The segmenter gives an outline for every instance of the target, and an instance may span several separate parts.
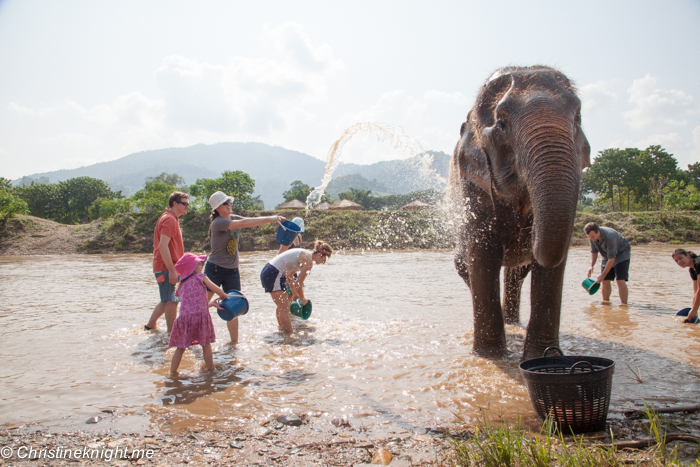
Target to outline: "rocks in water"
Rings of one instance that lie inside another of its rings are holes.
[[[298,415],[294,414],[284,414],[277,417],[277,422],[278,422],[284,425],[291,426],[301,426],[303,423],[302,419]]]

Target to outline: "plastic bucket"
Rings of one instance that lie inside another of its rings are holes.
[[[676,316],[686,316],[686,318],[691,310],[691,308],[685,308],[677,312]],[[687,323],[696,324],[700,321],[698,317],[697,316],[689,320],[689,319],[685,318],[687,319],[682,322]]]
[[[220,318],[226,321],[230,321],[235,318],[248,312],[249,308],[249,303],[245,296],[239,291],[232,290],[227,293],[227,298],[219,302],[219,305],[224,309],[217,309]]]
[[[590,295],[594,295],[599,289],[601,284],[599,283],[597,283],[597,285],[595,280],[590,278],[585,278],[582,284],[583,288],[587,290]]]
[[[310,300],[308,300],[306,305],[302,305],[300,300],[296,300],[291,303],[290,308],[290,312],[294,315],[300,317],[304,320],[306,320],[310,317],[312,310],[312,305]]]
[[[556,428],[563,434],[588,432],[604,430],[606,426],[607,415],[611,396],[612,382],[615,366],[614,361],[605,358],[588,356],[564,356],[560,349],[551,346],[544,351],[543,357],[527,360],[520,363],[520,371],[528,389],[531,402],[539,417],[544,420],[547,416],[551,416]],[[547,357],[547,352],[551,349],[557,350],[560,355],[555,357]]]
[[[292,243],[296,237],[302,230],[300,226],[286,219],[282,224],[278,226],[276,237],[276,241],[282,245],[288,246],[292,244]]]

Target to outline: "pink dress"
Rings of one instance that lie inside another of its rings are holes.
[[[203,346],[210,343],[215,342],[215,333],[212,320],[209,311],[206,286],[203,284],[204,274],[194,274],[179,285],[175,295],[180,298],[181,302],[179,315],[174,323],[169,342],[169,347],[187,348],[196,343]]]

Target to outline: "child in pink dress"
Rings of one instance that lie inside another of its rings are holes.
[[[207,369],[211,370],[214,368],[211,343],[215,341],[215,333],[212,320],[208,308],[212,306],[219,308],[218,299],[209,303],[207,297],[207,287],[216,293],[223,299],[228,298],[223,290],[212,283],[202,272],[206,256],[197,256],[191,253],[185,253],[174,266],[181,279],[175,295],[180,298],[181,302],[179,315],[175,321],[170,336],[169,347],[177,347],[172,359],[170,377],[178,376],[178,368],[185,350],[192,345],[200,344],[203,349],[203,354]]]

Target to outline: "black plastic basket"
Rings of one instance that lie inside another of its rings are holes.
[[[558,347],[550,347],[545,350],[543,357],[523,361],[520,365],[520,371],[527,385],[532,405],[540,417],[544,419],[549,415],[556,424],[557,429],[564,433],[583,433],[604,430],[610,401],[614,368],[614,361],[604,358],[585,356],[565,356]],[[557,350],[560,356],[546,357],[549,350]]]

